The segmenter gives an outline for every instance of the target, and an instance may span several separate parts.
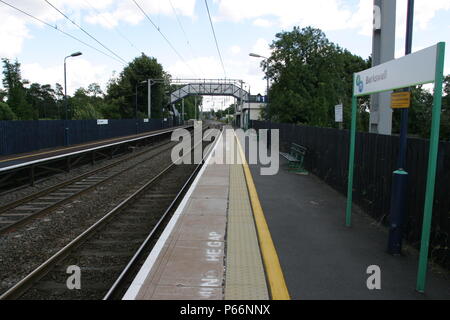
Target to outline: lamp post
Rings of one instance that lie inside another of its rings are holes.
[[[152,106],[151,106],[152,88],[151,90],[152,85],[159,83],[164,83],[167,81],[164,79],[149,79],[146,81],[140,82],[143,83],[147,82],[148,88],[148,110],[147,112],[149,120],[151,117],[151,110]]]
[[[135,112],[136,130],[136,134],[138,134],[138,113],[137,115],[138,109],[138,87],[143,84],[147,83],[146,79],[145,81],[137,82],[135,86]]]
[[[266,100],[267,108],[267,115],[268,119],[270,119],[269,110],[269,78],[267,73],[266,72],[267,87],[266,92],[267,90],[267,102]],[[252,53],[251,53],[248,55],[252,57],[261,58],[266,60],[270,59],[266,57],[258,54]]]
[[[266,72],[267,86],[267,99],[266,103],[267,107],[266,106],[267,112],[267,119],[269,123],[268,135],[267,140],[267,147],[270,147],[271,145],[271,120],[269,104],[269,77],[267,73]],[[269,58],[263,56],[258,54],[252,53],[250,53],[249,56],[258,58],[262,58],[268,60]]]
[[[68,123],[68,117],[67,98],[67,90],[66,63],[66,59],[72,57],[76,57],[82,55],[82,53],[80,52],[75,52],[70,55],[65,57],[64,60],[64,86],[65,92],[64,96],[65,116],[65,123],[64,142],[64,143],[66,147],[69,143],[68,138],[68,130],[69,132]]]

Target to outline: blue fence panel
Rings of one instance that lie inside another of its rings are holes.
[[[0,123],[0,155],[7,155],[35,151],[41,149],[56,147],[64,145],[64,134],[66,123],[64,120],[47,120],[25,121],[6,121],[2,120]],[[97,120],[70,120],[66,122],[69,129],[69,144],[71,145],[100,140],[108,139],[172,127],[175,123],[170,119],[150,119],[147,123],[142,119],[114,119],[108,120],[108,124],[97,124]]]

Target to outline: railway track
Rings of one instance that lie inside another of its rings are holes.
[[[126,172],[155,157],[161,153],[171,149],[174,143],[170,140],[136,153],[122,159],[83,174],[45,189],[4,205],[0,206],[0,234],[8,232],[22,225],[39,216],[46,214],[67,203],[98,186],[111,180],[117,176]],[[125,168],[121,168],[118,166],[146,154],[150,154],[149,156]]]
[[[178,165],[170,164],[138,190],[75,239],[2,295],[0,299],[93,299],[112,298],[120,290],[123,285],[125,277],[144,249],[149,250],[165,223],[166,219],[187,187],[201,165]],[[76,266],[80,268],[81,274],[81,289],[69,290],[65,282],[70,275],[66,272],[70,266]]]

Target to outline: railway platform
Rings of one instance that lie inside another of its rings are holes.
[[[345,197],[337,192],[313,175],[300,175],[288,170],[288,164],[280,158],[280,169],[276,175],[260,176],[260,166],[243,164],[220,165],[209,162],[204,166],[171,220],[155,247],[146,260],[123,299],[127,300],[192,299],[236,300],[293,299],[297,300],[314,299],[390,299],[397,300],[450,299],[450,278],[448,272],[432,265],[429,270],[426,293],[422,294],[415,291],[415,281],[417,273],[417,252],[409,246],[402,256],[392,256],[386,253],[387,232],[383,227],[356,207],[354,211],[354,224],[352,228],[344,227]],[[380,287],[368,287],[371,266],[380,267]]]
[[[215,300],[267,300],[271,296],[267,283],[255,225],[243,165],[214,164],[212,152],[155,246],[123,298],[127,300],[191,299],[196,300],[210,299]],[[215,148],[230,148],[221,137]]]
[[[89,150],[94,150],[101,149],[106,147],[119,145],[128,142],[137,141],[166,132],[170,132],[177,128],[183,128],[186,126],[178,126],[180,127],[175,127],[158,130],[132,135],[125,136],[103,140],[92,141],[86,143],[73,145],[65,147],[59,147],[42,150],[37,150],[33,152],[4,156],[0,156],[0,170],[3,171],[26,165],[29,163],[36,163],[68,155],[72,155]]]

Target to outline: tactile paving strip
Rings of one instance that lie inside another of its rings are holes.
[[[230,187],[228,216],[227,233],[226,274],[225,289],[225,300],[268,300],[269,297],[262,260],[259,247],[253,216],[242,165],[231,165],[230,172]]]

